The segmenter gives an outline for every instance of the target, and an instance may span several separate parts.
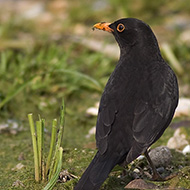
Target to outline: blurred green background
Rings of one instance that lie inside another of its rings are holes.
[[[189,97],[190,87],[190,7],[189,0],[176,0],[172,1],[162,0],[158,1],[142,0],[68,0],[31,1],[29,0],[0,0],[0,126],[7,125],[6,130],[2,129],[0,136],[3,148],[0,156],[2,156],[1,165],[9,157],[11,162],[7,168],[8,170],[17,163],[17,158],[20,152],[27,153],[32,157],[26,150],[31,146],[29,127],[27,119],[27,114],[33,112],[36,118],[39,114],[46,119],[47,127],[47,133],[49,134],[52,118],[58,118],[62,98],[65,97],[66,107],[66,120],[63,147],[68,148],[95,148],[95,143],[94,134],[87,138],[88,131],[96,124],[96,117],[90,116],[85,111],[90,107],[94,107],[99,100],[104,87],[109,76],[113,70],[116,64],[119,50],[112,35],[101,31],[92,31],[92,26],[96,23],[102,21],[112,22],[120,18],[129,17],[135,17],[144,21],[150,25],[155,33],[159,42],[164,57],[175,71],[179,80],[181,97]],[[21,150],[14,147],[20,147],[21,142],[25,142],[25,146]],[[16,123],[18,124],[14,130],[12,125]],[[13,158],[11,155],[14,148],[15,154]],[[173,55],[168,56],[168,51]]]

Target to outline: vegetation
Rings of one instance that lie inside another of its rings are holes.
[[[63,155],[62,170],[68,170],[69,174],[80,177],[82,173],[96,152],[94,134],[87,138],[88,131],[96,124],[96,117],[87,115],[86,111],[89,107],[93,107],[99,100],[105,84],[110,74],[114,69],[116,60],[111,55],[102,53],[101,49],[95,51],[90,45],[90,41],[94,40],[98,45],[101,41],[103,45],[115,43],[113,37],[102,32],[94,32],[90,29],[94,23],[101,21],[111,22],[122,17],[136,17],[150,24],[157,36],[161,47],[163,55],[175,70],[178,76],[180,87],[180,95],[189,97],[190,84],[190,68],[189,64],[190,52],[188,27],[190,7],[189,0],[164,1],[130,0],[86,1],[64,1],[60,0],[29,2],[21,1],[1,1],[0,12],[0,106],[0,137],[1,141],[0,160],[0,185],[2,189],[41,189],[45,187],[45,182],[39,183],[35,182],[33,162],[32,144],[27,114],[34,113],[34,120],[38,119],[36,115],[40,114],[46,121],[44,139],[44,154],[48,155],[48,149],[51,139],[51,121],[59,116],[59,107],[64,96],[66,107],[66,117],[63,141]],[[122,189],[130,178],[121,180],[116,177],[123,171],[117,168],[111,174],[110,178],[105,182],[103,189]],[[167,140],[174,134],[173,128],[168,128],[162,138],[153,146],[166,145]],[[63,183],[56,184],[55,188],[71,190],[78,179],[73,179]],[[188,168],[183,170],[179,176],[179,181],[171,186],[187,188],[190,184],[180,181],[184,173],[188,173]],[[186,167],[190,162],[190,158],[183,158]],[[172,122],[189,119],[184,117],[178,118]],[[20,169],[16,167],[20,162],[24,166]],[[180,169],[175,166],[176,171]],[[168,56],[168,49],[171,56]]]
[[[62,159],[63,147],[62,149],[61,144],[63,137],[64,125],[65,117],[64,119],[65,112],[65,108],[64,99],[61,108],[60,120],[59,129],[58,135],[56,135],[57,122],[57,118],[53,120],[51,138],[49,154],[48,153],[47,161],[44,152],[44,136],[45,124],[45,120],[43,119],[39,116],[39,120],[35,122],[37,123],[35,127],[33,119],[33,114],[28,114],[28,116],[30,127],[32,140],[34,156],[35,179],[36,182],[44,181],[44,182],[48,180],[48,183],[44,189],[45,190],[49,190],[53,188],[57,181],[62,167]],[[57,141],[56,139],[57,136]]]

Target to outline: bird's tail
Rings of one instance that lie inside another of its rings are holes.
[[[107,159],[103,156],[98,153],[100,152],[97,152],[97,153],[92,161],[82,176],[78,183],[74,189],[75,190],[98,190],[102,184],[106,179],[108,176],[110,172],[117,163],[117,158],[115,159],[107,157]]]

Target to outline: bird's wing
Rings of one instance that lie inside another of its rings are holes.
[[[97,120],[96,129],[96,141],[98,149],[100,153],[100,154],[104,154],[107,149],[108,145],[108,135],[110,134],[113,123],[114,123],[117,111],[115,104],[115,101],[112,101],[110,96],[109,95],[105,90],[104,92],[101,99],[100,104],[99,112]]]
[[[136,102],[136,106],[134,111],[134,115],[133,126],[134,137],[137,142],[150,144],[156,137],[165,126],[171,114],[175,109],[177,105],[177,97],[176,88],[177,84],[176,83],[176,79],[172,71],[167,67],[166,71],[161,69],[160,72],[155,68],[150,71],[148,79],[147,78],[141,83],[143,84],[141,87],[142,94],[138,101]]]
[[[134,117],[132,131],[133,129],[133,137],[135,141],[134,145],[128,155],[127,161],[129,162],[135,159],[138,153],[138,152],[142,153],[153,143],[160,137],[169,124],[173,116],[176,107],[178,102],[178,94],[177,81],[175,76],[172,70],[166,65],[165,69],[159,71],[159,68],[151,69],[148,78],[142,79],[142,84],[140,90],[142,91],[141,96],[136,102],[136,106],[134,112]]]

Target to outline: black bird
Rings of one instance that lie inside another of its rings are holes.
[[[170,123],[172,119],[178,103],[178,85],[176,76],[170,67],[161,56],[157,40],[150,27],[142,21],[134,18],[124,18],[111,23],[102,22],[94,25],[94,28],[107,31],[113,34],[120,48],[120,58],[116,66],[107,83],[101,98],[96,127],[96,142],[98,150],[94,158],[82,176],[74,190],[98,190],[116,164],[128,164],[142,154],[148,157],[149,162],[152,165],[151,161],[148,156],[147,150],[154,142],[158,140]],[[153,166],[153,177],[158,180],[159,176]]]

